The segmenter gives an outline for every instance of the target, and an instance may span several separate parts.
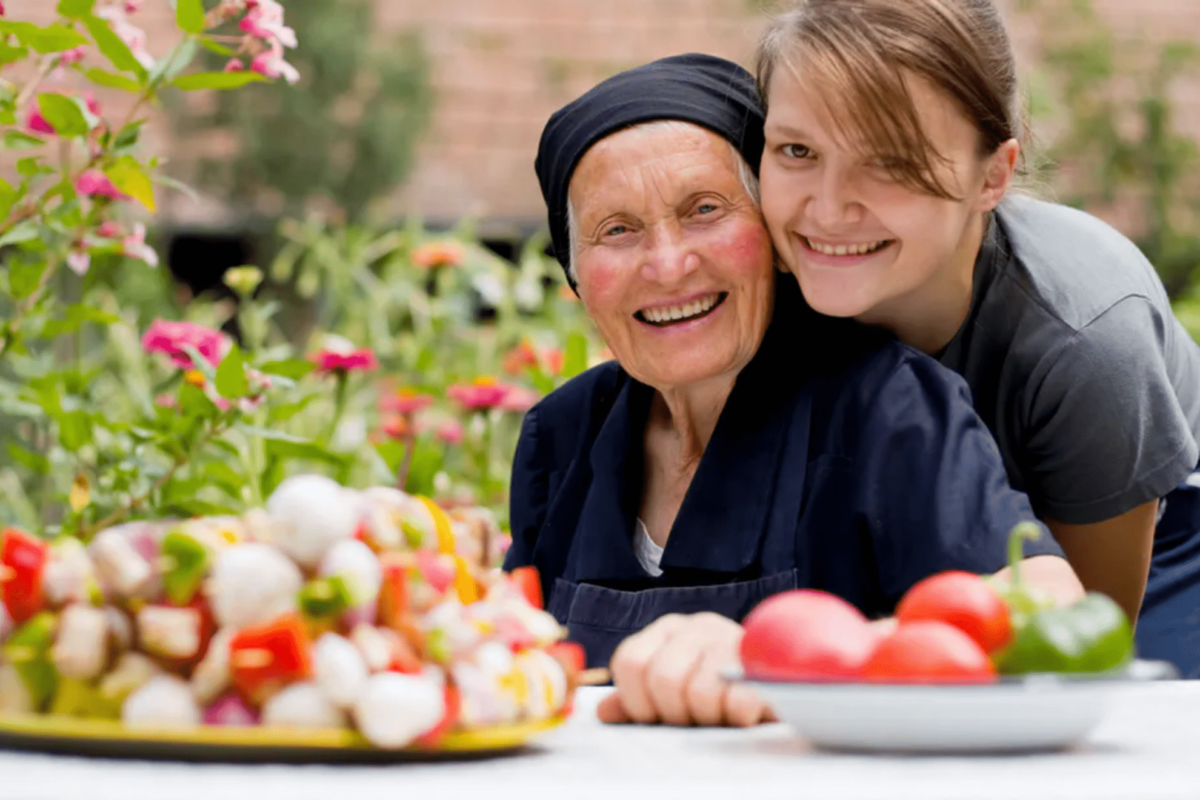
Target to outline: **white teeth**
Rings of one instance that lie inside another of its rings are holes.
[[[710,310],[716,305],[720,297],[717,293],[706,298],[678,306],[646,309],[641,312],[643,317],[649,322],[660,323],[693,318]]]
[[[862,255],[867,254],[879,249],[886,244],[888,240],[882,240],[871,243],[844,245],[828,245],[806,238],[806,241],[813,250],[830,256]]]

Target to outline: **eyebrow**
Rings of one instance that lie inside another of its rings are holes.
[[[765,126],[765,130],[769,131],[789,137],[804,139],[810,138],[808,133],[800,129],[785,124],[777,123],[769,123]]]

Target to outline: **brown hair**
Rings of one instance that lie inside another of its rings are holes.
[[[852,139],[883,159],[893,177],[910,188],[950,200],[955,197],[939,178],[935,163],[945,161],[921,128],[914,101],[905,83],[906,74],[918,76],[952,99],[980,133],[981,156],[992,153],[1008,139],[1024,139],[1023,115],[1018,109],[1016,72],[1012,48],[1002,19],[992,0],[797,0],[792,8],[771,18],[757,48],[757,78],[765,106],[772,77],[781,63],[795,72],[796,60],[806,68],[805,77],[839,119],[844,120]]]

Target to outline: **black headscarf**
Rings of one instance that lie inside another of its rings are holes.
[[[622,72],[606,80],[553,114],[543,130],[535,167],[547,207],[555,255],[565,269],[570,258],[567,223],[568,186],[580,159],[594,144],[613,133],[636,124],[659,120],[679,120],[703,126],[733,143],[756,174],[763,149],[763,114],[754,78],[738,64],[711,55],[687,54],[666,58]]]

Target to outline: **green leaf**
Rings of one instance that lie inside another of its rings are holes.
[[[205,15],[202,0],[176,0],[176,21],[179,28],[188,34],[198,34],[204,30],[205,22]]]
[[[119,322],[120,318],[93,306],[84,304],[77,304],[66,307],[64,319],[53,319],[46,323],[42,335],[46,338],[51,338],[78,330],[87,322],[93,322],[103,325],[109,325]]]
[[[60,0],[57,9],[58,14],[65,17],[74,18],[83,18],[91,13],[96,0]]]
[[[19,198],[18,192],[4,179],[0,177],[0,220],[6,219],[12,207]]]
[[[11,130],[5,133],[4,138],[4,145],[6,149],[29,149],[45,145],[45,140],[19,131]]]
[[[210,89],[215,90],[229,90],[239,88],[253,82],[260,82],[265,80],[264,76],[256,72],[247,70],[236,72],[213,72],[195,73],[179,77],[171,81],[171,85],[183,91],[189,91]]]
[[[36,223],[30,220],[26,220],[14,226],[0,236],[0,247],[29,241],[39,238],[40,231]],[[28,296],[28,293],[18,294],[17,284],[13,282],[10,287],[13,294],[19,297]],[[39,270],[36,278],[40,278],[41,270]]]
[[[287,360],[274,361],[263,364],[259,369],[264,373],[283,376],[297,381],[314,370],[316,365],[311,362],[303,359],[289,359]]]
[[[353,462],[353,457],[331,452],[312,442],[304,442],[300,443],[280,440],[269,440],[266,444],[266,451],[273,457],[280,459],[304,460],[319,461],[340,467]]]
[[[576,332],[568,335],[565,350],[562,373],[563,377],[569,379],[583,372],[587,367],[587,340],[583,334]]]
[[[142,126],[147,122],[141,119],[125,126],[117,136],[116,141],[113,142],[113,147],[118,150],[122,150],[129,147],[133,147],[137,143],[138,139],[142,132]]]
[[[14,442],[10,442],[8,449],[9,454],[14,461],[39,474],[47,474],[50,470],[50,462],[46,457],[28,450]]]
[[[0,33],[15,35],[22,44],[42,54],[57,53],[87,44],[87,39],[77,32],[58,23],[42,27],[26,22],[0,21]]]
[[[245,484],[245,479],[225,461],[215,461],[207,463],[203,468],[204,475],[208,482],[216,486],[231,497],[237,500],[242,500],[242,489]]]
[[[59,439],[61,445],[70,452],[75,452],[88,444],[92,441],[92,422],[88,414],[83,411],[72,411],[58,417]]]
[[[235,51],[208,38],[201,38],[199,41],[200,45],[211,52],[224,57],[234,57]]]
[[[145,68],[137,60],[128,46],[112,31],[107,22],[94,16],[89,15],[83,18],[84,23],[100,51],[113,65],[118,71],[134,73],[141,82],[145,82],[147,75]]]
[[[184,415],[194,418],[209,418],[217,416],[220,412],[216,405],[201,389],[186,383],[179,388],[179,405]]]
[[[86,76],[92,83],[110,88],[114,88],[133,93],[139,93],[142,88],[138,82],[128,77],[97,68],[91,68],[85,71]]]
[[[164,174],[155,174],[151,177],[154,183],[176,190],[181,192],[193,200],[199,200],[199,195],[193,188],[182,182]]]
[[[548,376],[544,372],[537,364],[527,366],[527,372],[536,389],[544,394],[548,394],[555,389],[554,381]]]
[[[270,409],[270,420],[273,422],[283,422],[289,420],[321,396],[318,394],[312,394],[299,401],[274,407]]]
[[[165,503],[157,510],[165,516],[195,517],[236,515],[239,511],[231,507],[193,498],[172,500]]]
[[[40,93],[37,97],[38,105],[42,115],[60,136],[71,137],[86,135],[90,129],[88,122],[82,111],[73,99],[59,93]]]
[[[131,156],[123,156],[114,164],[105,170],[105,174],[109,177],[119,190],[137,200],[152,214],[155,210],[155,202],[152,182],[143,167]]]
[[[14,46],[6,42],[0,41],[0,65],[4,65],[17,62],[27,57],[29,52],[27,48]]]
[[[401,464],[405,450],[405,446],[401,442],[391,441],[384,441],[376,444],[375,449],[387,465],[389,470],[394,473],[398,471]]]
[[[289,443],[294,444],[313,444],[308,439],[281,431],[254,426],[246,424],[240,424],[235,427],[245,435],[261,438],[268,441]]]
[[[217,368],[215,382],[216,389],[221,396],[227,399],[233,399],[245,396],[249,390],[249,386],[245,371],[244,359],[241,351],[236,342]]]

